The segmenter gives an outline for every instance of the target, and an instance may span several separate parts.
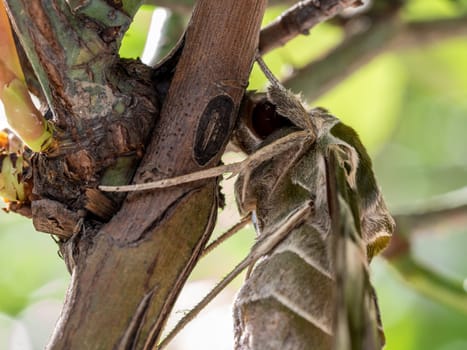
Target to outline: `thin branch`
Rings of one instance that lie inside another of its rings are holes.
[[[399,28],[397,35],[391,43],[390,49],[404,49],[429,45],[440,41],[457,37],[463,37],[467,36],[467,16],[461,16],[463,17],[417,22],[412,22]]]
[[[296,71],[292,76],[284,81],[284,85],[294,91],[301,91],[306,99],[310,101],[315,99],[319,96],[328,91],[359,68],[368,62],[381,51],[394,35],[395,27],[397,23],[394,21],[383,21],[363,32],[349,37],[325,56],[319,60],[315,61]]]
[[[453,280],[447,276],[438,273],[420,264],[412,256],[408,255],[390,261],[391,265],[398,271],[402,279],[412,288],[431,299],[441,303],[467,315],[467,293],[463,286],[462,281]]]
[[[467,225],[467,187],[439,196],[434,197],[419,204],[404,208],[397,209],[393,214],[396,224],[396,231],[389,246],[382,254],[385,258],[390,260],[396,257],[403,255],[408,254],[410,250],[410,237],[416,234],[432,234],[436,232],[446,232],[448,228],[458,227],[464,229]]]
[[[441,231],[445,232],[447,227],[452,228],[454,227],[463,228],[467,227],[467,187],[439,196],[437,196],[411,208],[399,209],[400,214],[395,214],[396,221],[400,227],[399,232],[405,236],[408,231],[411,235],[416,234],[423,234],[437,232]]]
[[[404,24],[396,18],[386,19],[376,23],[363,32],[349,37],[325,56],[296,71],[292,77],[283,82],[285,86],[295,91],[301,91],[307,99],[312,100],[317,98],[334,87],[339,83],[378,55],[393,50],[399,50],[423,47],[440,41],[457,37],[465,37],[467,33],[467,16],[457,18]]]
[[[437,301],[462,312],[467,313],[467,294],[460,280],[455,280],[437,272],[417,262],[411,254],[411,236],[441,230],[446,231],[447,227],[457,226],[465,228],[467,224],[467,187],[435,198],[413,207],[404,209],[407,213],[395,215],[397,231],[393,237],[390,246],[381,254],[399,273],[402,279],[417,291]]]
[[[259,48],[260,55],[285,44],[293,38],[301,34],[307,34],[310,29],[317,24],[326,20],[336,15],[346,8],[353,6],[361,5],[361,2],[356,0],[307,0],[298,3],[285,12],[274,21],[261,30]]]

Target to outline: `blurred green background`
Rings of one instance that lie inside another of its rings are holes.
[[[357,130],[373,157],[375,170],[387,202],[393,211],[422,202],[431,197],[467,186],[467,38],[440,41],[421,48],[416,47],[396,52],[388,52],[378,56],[331,91],[309,104],[323,106]],[[1,212],[0,217],[0,349],[41,349],[45,345],[60,311],[61,304],[70,278],[54,242],[49,236],[34,231],[31,222],[16,215]],[[383,258],[377,258],[372,265],[374,283],[379,297],[388,350],[410,349],[417,350],[467,350],[467,315],[460,307],[448,306],[420,294],[409,284],[404,283],[400,275]],[[424,233],[412,239],[414,257],[419,262],[467,287],[467,229],[447,227],[434,233]],[[302,36],[265,57],[266,61],[278,76],[286,76],[291,69],[302,66],[314,58],[319,57],[341,40],[342,34],[339,29],[329,24],[322,24],[312,30],[310,36]],[[252,229],[248,228],[202,261],[192,276],[192,287],[201,281],[208,281],[201,289],[207,291],[214,281],[222,276],[247,253],[254,236]],[[448,18],[465,14],[465,2],[444,0],[411,0],[401,13],[404,20],[422,20],[436,18]],[[127,57],[138,57],[142,55],[146,35],[154,8],[147,6],[142,8],[124,41],[121,54]],[[201,315],[212,321],[199,321],[201,330],[196,332],[204,349],[231,349],[228,331],[219,331],[220,338],[208,344],[207,334],[211,334],[217,325],[225,323],[206,317],[209,312]],[[227,194],[228,209],[221,213],[216,235],[233,224],[237,216],[229,182],[223,186]],[[236,281],[218,306],[222,311],[218,319],[230,319],[229,305],[241,280]],[[264,88],[266,80],[255,66],[250,83],[252,89]],[[197,339],[190,342],[178,341],[178,349],[197,349]],[[267,12],[266,23],[285,10],[275,6]],[[202,295],[191,292],[188,285],[186,297],[192,304]],[[225,161],[230,161],[234,155],[228,154]]]

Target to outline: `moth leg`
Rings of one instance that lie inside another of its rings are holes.
[[[244,217],[237,223],[228,230],[221,235],[204,249],[201,256],[204,257],[216,248],[221,244],[231,237],[251,222],[251,213],[250,213]]]
[[[279,81],[274,75],[266,64],[262,58],[262,57],[257,51],[255,59],[263,73],[271,84],[278,86],[282,86],[282,85]]]
[[[283,183],[284,178],[288,175],[289,170],[299,161],[308,150],[310,145],[313,141],[309,139],[305,139],[301,144],[299,150],[295,153],[294,157],[290,160],[286,166],[284,167],[285,169],[280,175],[272,186],[271,193],[275,192],[278,185],[282,183]]]
[[[243,177],[244,179],[242,188],[240,196],[240,202],[243,203],[244,203],[247,195],[247,186],[250,180],[252,171],[251,169],[248,169],[244,172]]]
[[[185,315],[161,342],[156,349],[164,349],[169,343],[190,321],[194,319],[203,308],[212,300],[235,278],[246,268],[253,265],[261,257],[267,254],[290,233],[289,232],[302,222],[307,218],[311,209],[310,203],[305,203],[300,207],[281,221],[274,229],[264,233],[264,234],[253,246],[250,253],[230,272],[192,309]]]
[[[282,183],[283,178],[288,175],[288,170],[292,168],[296,163],[303,155],[306,151],[310,143],[310,139],[307,135],[301,140],[299,141],[300,145],[299,149],[291,160],[288,164],[284,166],[284,170],[274,183],[271,188],[271,193],[274,193],[278,184]],[[245,201],[247,189],[247,185],[250,180],[252,172],[256,167],[257,164],[253,164],[243,171],[243,184],[241,192],[241,196],[240,201],[243,202]],[[262,161],[266,161],[283,152],[286,149],[277,150],[267,156],[266,154],[262,155]],[[275,146],[275,143],[270,144]],[[264,148],[269,147],[268,145]]]
[[[163,179],[156,181],[145,183],[127,185],[111,186],[100,185],[98,188],[102,191],[107,192],[129,192],[140,191],[159,188],[165,188],[196,181],[220,176],[226,173],[238,174],[244,166],[243,164],[246,160],[224,165],[223,165],[191,173],[170,178]]]
[[[209,302],[215,298],[228,284],[244,270],[247,266],[251,265],[249,255],[245,259],[240,262],[234,269],[217,284],[200,302],[184,316],[161,342],[156,349],[164,349],[169,343],[189,322],[195,318],[202,309],[206,307]],[[203,250],[202,257],[206,256],[208,254],[222,243],[232,236],[249,223],[251,222],[251,213],[244,217],[236,224],[218,238]]]
[[[168,178],[152,182],[136,184],[116,186],[107,186],[101,185],[98,187],[101,191],[108,192],[130,192],[154,189],[159,188],[164,188],[215,177],[220,176],[226,173],[231,173],[235,175],[253,168],[259,164],[292,147],[309,135],[309,131],[297,131],[275,141],[267,146],[260,149],[252,154],[242,161],[211,168],[171,178]]]
[[[317,131],[304,104],[300,95],[295,95],[284,87],[269,69],[263,60],[261,56],[257,55],[256,60],[261,69],[271,84],[270,85],[267,92],[268,98],[276,107],[277,112],[291,121],[295,125],[305,130],[308,130],[316,135]]]
[[[243,202],[246,197],[247,185],[250,179],[252,171],[257,168],[259,164],[268,160],[299,144],[301,145],[298,153],[301,153],[304,148],[304,145],[315,140],[314,139],[307,130],[304,130],[291,133],[273,142],[251,154],[245,161],[247,161],[246,165],[242,172],[244,178],[240,201]]]
[[[246,275],[246,279],[248,279],[252,271],[257,260],[268,254],[281,242],[289,235],[289,233],[308,218],[312,209],[311,202],[306,202],[292,212],[286,217],[266,231],[261,233],[257,241],[251,249],[250,258],[251,258]]]
[[[200,311],[206,307],[232,280],[238,276],[247,266],[251,264],[251,259],[249,255],[243,260],[228,274],[191,310],[181,319],[169,333],[160,343],[157,347],[158,350],[164,349],[177,334],[191,321],[198,315]]]
[[[248,267],[246,271],[245,278],[245,280],[248,280],[250,277],[253,270],[254,266],[256,262],[257,261],[255,261],[251,263]]]

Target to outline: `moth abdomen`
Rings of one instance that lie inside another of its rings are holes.
[[[264,349],[331,349],[332,344],[334,304],[334,278],[331,271],[329,255],[325,236],[310,225],[304,224],[295,230],[256,266],[246,283],[239,293],[235,305],[234,320],[237,331],[236,349],[260,350]],[[264,332],[268,329],[274,329],[274,332]],[[240,345],[248,338],[247,344]],[[309,286],[305,290],[302,286]]]

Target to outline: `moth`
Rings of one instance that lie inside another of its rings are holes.
[[[276,131],[254,146],[248,146],[254,150],[272,144],[277,140],[300,130],[308,130],[313,137],[263,162],[247,173],[241,174],[236,184],[236,197],[241,213],[255,212],[259,241],[272,234],[288,221],[287,217],[309,205],[309,209],[298,222],[291,226],[287,235],[258,262],[238,294],[234,305],[235,349],[380,349],[385,343],[375,293],[370,283],[368,263],[389,241],[394,225],[375,180],[370,159],[355,131],[321,108],[306,110],[300,99],[281,86],[263,63],[259,62],[271,82],[268,92],[268,101],[274,105],[276,112],[291,121],[293,125]]]
[[[177,326],[160,345],[160,349],[220,291],[245,268],[249,268],[246,281],[237,296],[234,306],[235,349],[335,349],[370,350],[383,348],[384,338],[375,293],[370,281],[368,264],[375,255],[388,244],[394,225],[375,180],[370,159],[355,131],[320,107],[307,111],[301,99],[282,87],[259,56],[257,60],[270,82],[266,100],[273,112],[286,121],[283,126],[264,137],[258,136],[250,122],[244,122],[236,133],[237,142],[243,150],[250,154],[245,161],[150,184],[122,186],[117,190],[130,190],[169,186],[229,172],[240,174],[235,186],[237,203],[241,214],[252,214],[258,237],[249,255],[212,290]],[[106,191],[117,188],[101,188]]]

